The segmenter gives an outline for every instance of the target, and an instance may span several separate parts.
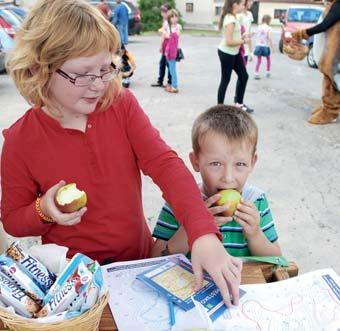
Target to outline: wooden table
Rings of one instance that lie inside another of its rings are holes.
[[[242,284],[256,284],[283,280],[292,277],[296,276],[298,273],[298,268],[294,262],[290,262],[288,268],[283,269],[283,268],[274,266],[270,264],[264,263],[250,262],[252,263],[246,263],[243,265],[242,276]],[[118,331],[114,321],[112,314],[108,304],[104,309],[100,324],[99,331]],[[5,328],[0,320],[0,329]]]

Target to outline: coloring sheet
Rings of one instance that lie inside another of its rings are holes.
[[[340,331],[340,277],[331,269],[323,269],[308,273],[283,281],[264,284],[244,285],[240,287],[247,292],[240,300],[239,306],[226,311],[213,323],[208,318],[201,317],[198,309],[193,309],[187,312],[175,307],[176,324],[172,331],[187,330],[194,328],[206,328],[210,330],[241,331]],[[133,330],[146,331],[160,331],[171,330],[168,303],[157,291],[143,284],[136,276],[162,262],[168,261],[166,257],[151,259],[114,263],[102,267],[105,281],[110,291],[109,305],[114,316],[119,331],[129,331]]]
[[[331,269],[325,269],[307,273],[284,281],[265,284],[243,285],[242,288],[247,292],[240,301],[240,307],[230,309],[232,318],[220,324],[227,331],[231,330],[236,331],[304,331],[340,331],[340,277]]]

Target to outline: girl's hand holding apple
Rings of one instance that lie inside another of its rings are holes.
[[[43,214],[53,219],[54,222],[60,225],[71,226],[80,223],[82,217],[88,208],[82,207],[81,209],[74,212],[66,213],[59,210],[56,204],[56,197],[58,190],[65,186],[65,181],[60,181],[59,183],[51,187],[41,198],[40,203],[40,207]]]

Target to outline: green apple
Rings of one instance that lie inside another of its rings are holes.
[[[70,183],[60,188],[57,192],[55,197],[55,201],[56,205],[61,212],[66,213],[71,213],[76,211],[80,209],[86,205],[87,201],[87,196],[85,192],[78,189],[75,183]]]
[[[228,217],[233,216],[237,208],[237,206],[241,199],[241,195],[240,194],[237,190],[233,189],[226,189],[218,192],[221,196],[221,197],[216,203],[216,205],[221,206],[227,204],[229,205],[229,209],[223,212],[223,216],[227,216]]]

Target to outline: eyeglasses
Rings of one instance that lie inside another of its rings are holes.
[[[77,75],[73,78],[71,77],[65,72],[60,69],[57,69],[56,72],[76,86],[86,86],[90,85],[95,82],[96,78],[100,78],[102,82],[107,82],[112,80],[118,74],[120,70],[112,63],[111,65],[112,69],[106,72],[101,75],[95,75],[91,74],[87,75]]]

